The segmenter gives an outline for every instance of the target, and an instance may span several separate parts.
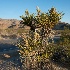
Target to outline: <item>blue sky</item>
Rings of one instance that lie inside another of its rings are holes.
[[[62,10],[64,14],[65,12],[65,14],[61,20],[63,22],[65,22],[70,23],[70,0],[0,0],[0,18],[9,19],[19,19],[20,21],[21,18],[19,16],[23,15],[26,9],[28,9],[30,13],[36,12],[36,6],[39,6],[42,11],[44,12],[48,12],[48,11],[53,5],[57,10],[58,11],[62,12]]]

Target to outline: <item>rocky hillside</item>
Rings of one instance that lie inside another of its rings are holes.
[[[59,21],[60,22],[56,25],[55,26],[53,29],[56,30],[64,30],[64,27],[66,27],[70,29],[70,24],[68,23],[63,22]]]
[[[0,29],[4,29],[11,28],[18,28],[20,23],[20,20],[14,19],[1,19],[0,17]]]
[[[0,17],[0,29],[15,28],[15,29],[19,28],[23,28],[24,26],[22,24],[21,22],[20,24],[21,20],[13,19],[1,19]],[[70,24],[63,22],[60,21],[53,29],[56,30],[63,30],[65,26],[69,28],[70,28]],[[24,27],[27,28],[27,27],[28,26]]]

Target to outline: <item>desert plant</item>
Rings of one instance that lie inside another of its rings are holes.
[[[61,46],[62,44],[62,47],[65,47],[63,48],[67,51],[66,52],[67,57],[70,57],[70,30],[67,28],[66,27],[62,33],[61,32],[60,42],[59,42]]]
[[[24,35],[23,33],[22,38],[23,38],[22,42],[19,43],[18,46],[20,49],[19,53],[20,51],[20,56],[25,59],[25,62],[24,62],[26,65],[25,64],[26,68],[30,67],[29,64],[30,66],[29,62],[30,63],[34,66],[35,65],[36,67],[37,64],[35,63],[43,61],[44,62],[48,57],[49,59],[48,55],[49,57],[47,48],[48,44],[48,40],[53,34],[52,29],[54,26],[55,25],[56,25],[61,18],[63,14],[61,13],[56,12],[55,8],[50,8],[52,9],[48,11],[50,12],[46,13],[41,12],[39,8],[37,6],[37,14],[35,17],[33,14],[29,14],[29,13],[26,9],[25,14],[26,15],[25,18],[22,14],[21,18],[22,18],[24,22],[23,23],[31,27],[31,30],[29,34],[28,35]],[[41,28],[40,32],[36,32],[35,28],[33,28],[38,26],[38,24]],[[33,20],[34,23],[32,23]]]
[[[70,30],[67,28],[65,28],[61,33],[60,39],[58,43],[57,42],[55,47],[54,45],[52,46],[56,48],[53,48],[54,52],[53,50],[52,58],[54,61],[58,61],[59,63],[59,61],[66,64],[66,63],[69,64],[70,64],[70,59],[69,61],[70,55]]]

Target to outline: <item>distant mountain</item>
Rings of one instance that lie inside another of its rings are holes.
[[[64,30],[65,26],[66,27],[70,29],[70,24],[68,23],[62,22],[60,20],[58,24],[54,26],[53,30]]]
[[[19,28],[23,28],[24,26],[22,23],[22,20],[12,19],[1,19],[0,17],[0,29],[15,28],[15,29]],[[65,26],[69,28],[70,30],[70,24],[63,22],[59,21],[59,23],[58,24],[54,26],[53,30],[63,30]],[[25,28],[27,28],[27,26],[25,26]]]
[[[17,28],[18,28],[19,24],[20,24],[20,20],[14,19],[1,19],[0,17],[0,29],[1,29],[14,28],[12,27]]]

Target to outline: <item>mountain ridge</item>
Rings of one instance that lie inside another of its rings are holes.
[[[15,28],[15,29],[19,28],[23,28],[23,25],[21,23],[22,20],[14,19],[4,19],[0,18],[0,29]],[[57,25],[55,25],[53,29],[56,30],[63,30],[65,26],[69,28],[70,30],[70,24],[68,23],[59,21]]]

